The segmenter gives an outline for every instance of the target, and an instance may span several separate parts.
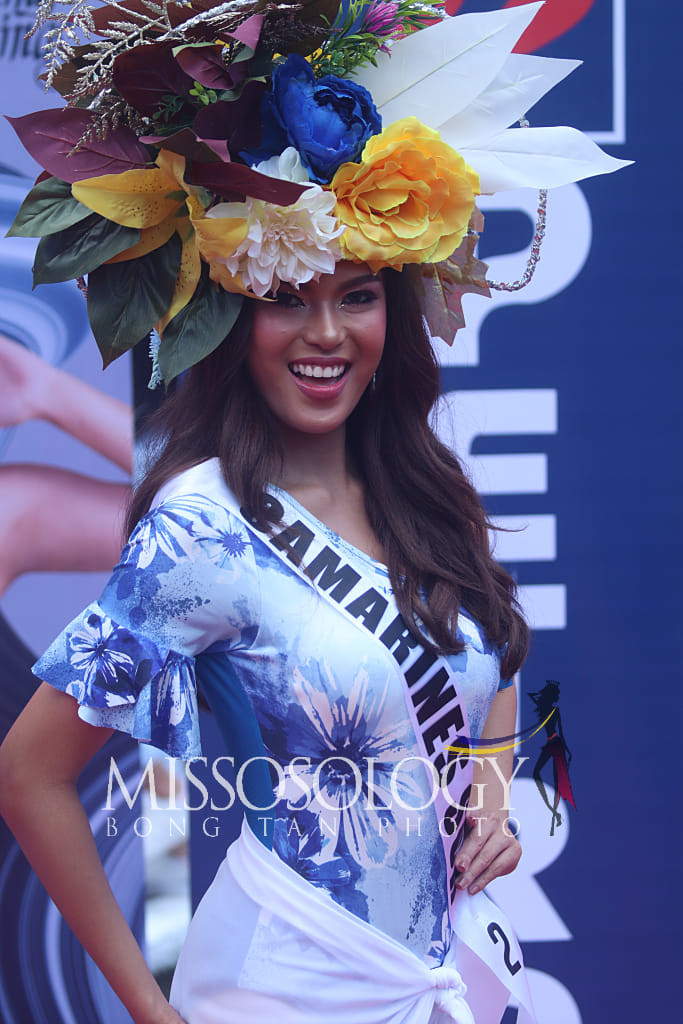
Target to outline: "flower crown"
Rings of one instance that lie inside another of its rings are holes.
[[[478,195],[523,185],[543,189],[622,167],[574,128],[509,128],[550,88],[577,66],[577,62],[518,55],[510,52],[542,3],[449,18],[436,0],[307,0],[296,3],[269,3],[264,0],[119,0],[92,10],[85,1],[40,0],[35,30],[44,29],[47,70],[42,77],[66,99],[66,107],[9,119],[24,146],[45,169],[21,207],[9,234],[40,237],[34,267],[34,284],[87,278],[87,314],[106,365],[156,329],[158,370],[166,383],[215,349],[235,323],[245,296],[268,297],[283,281],[296,287],[331,271],[339,258],[367,263],[373,272],[415,264],[421,273],[425,313],[432,331],[450,342],[463,321],[460,297],[466,290],[489,294],[484,265],[475,258],[476,237],[483,221],[474,204]]]

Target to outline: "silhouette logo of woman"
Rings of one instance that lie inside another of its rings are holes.
[[[561,796],[576,809],[567,767],[573,758],[564,738],[559,707],[560,683],[554,680],[547,680],[543,690],[528,694],[535,706],[538,721],[543,723],[547,735],[547,739],[541,750],[533,770],[533,777],[543,801],[551,812],[552,817],[550,835],[554,835],[555,825],[560,826],[562,822],[561,814],[557,810]],[[551,757],[553,762],[553,775],[554,797],[551,804],[542,776],[542,769]]]

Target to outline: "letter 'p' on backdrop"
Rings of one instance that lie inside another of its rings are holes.
[[[489,891],[513,922],[523,946],[540,1024],[634,1024],[680,1013],[675,987],[681,926],[680,871],[681,590],[682,340],[680,306],[683,144],[680,131],[682,11],[617,0],[549,0],[519,48],[554,57],[581,57],[585,63],[528,114],[532,125],[573,123],[618,157],[636,161],[624,171],[550,192],[543,257],[531,285],[521,292],[464,298],[467,323],[451,349],[439,344],[444,384],[437,429],[464,459],[495,523],[507,529],[496,536],[496,554],[517,578],[534,631],[531,655],[518,680],[520,730],[537,720],[531,695],[556,679],[576,810],[561,800],[555,825],[537,780],[552,794],[552,762],[535,771],[544,741],[539,734],[520,744],[511,811],[525,852],[514,876],[495,881]],[[33,690],[29,664],[65,623],[98,594],[107,572],[83,572],[78,553],[58,559],[58,570],[24,559],[31,571],[11,572],[21,544],[38,551],[40,538],[26,529],[32,497],[59,472],[123,487],[127,475],[100,452],[19,408],[20,374],[0,347],[0,736],[5,733]],[[0,822],[0,1024],[125,1024],[131,1020],[75,942]],[[131,403],[132,369],[123,359],[103,375],[76,285],[31,286],[32,240],[2,238],[0,242],[0,333],[106,395]],[[135,746],[120,737],[83,779],[85,801],[107,869],[128,919],[142,936],[142,855],[125,806],[117,812],[117,835],[107,835],[105,803],[108,753],[114,752],[133,791],[139,763]],[[40,38],[24,39],[36,11],[31,0],[0,0],[0,79],[3,113],[14,116],[55,103],[40,85]],[[488,221],[480,253],[495,280],[515,280],[523,271],[533,233],[537,205],[532,193],[507,193],[480,202]],[[37,169],[5,122],[0,125],[0,217],[5,233]],[[197,829],[192,838],[193,895],[199,897],[225,848],[226,832]],[[515,6],[514,0],[450,0],[450,14]],[[223,754],[208,728],[208,756]],[[71,509],[82,499],[75,481]],[[55,503],[54,517],[73,514]]]

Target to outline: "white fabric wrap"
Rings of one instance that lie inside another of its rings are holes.
[[[321,889],[314,887],[264,847],[245,823],[239,838],[228,850],[227,859],[234,880],[255,903],[285,920],[345,965],[345,980],[342,1000],[337,986],[330,986],[330,1003],[325,1013],[325,1024],[411,1024],[476,1024],[465,998],[466,987],[458,970],[451,965],[430,969],[405,947],[339,906]],[[311,985],[326,985],[326,979],[311,976]]]
[[[240,836],[232,845],[196,915],[209,914],[193,934],[192,925],[174,977],[171,1000],[188,1024],[250,1024],[257,1020],[273,1020],[280,1024],[377,1024],[499,1024],[511,993],[520,1007],[517,1024],[533,1024],[534,1019],[522,966],[515,970],[512,985],[490,950],[504,951],[513,967],[521,957],[513,936],[510,945],[500,937],[513,935],[506,918],[484,894],[458,896],[457,935],[441,967],[432,969],[401,944],[335,903],[325,891],[312,885],[267,849],[245,823]],[[249,935],[243,967],[231,964],[229,945],[246,928]],[[489,942],[492,926],[499,939]]]

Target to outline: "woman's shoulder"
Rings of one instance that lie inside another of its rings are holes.
[[[234,513],[239,511],[237,500],[225,481],[218,458],[210,458],[188,468],[170,478],[155,495],[150,507],[150,511],[179,502],[190,502],[200,507],[220,506]]]
[[[224,481],[219,459],[208,459],[173,476],[157,492],[148,512],[140,519],[127,544],[122,557],[122,564],[145,568],[153,565],[159,574],[177,570],[193,581],[205,580],[205,569],[210,568],[230,570],[233,583],[245,575],[246,567],[255,565],[254,543],[247,520],[240,511],[239,503]]]

